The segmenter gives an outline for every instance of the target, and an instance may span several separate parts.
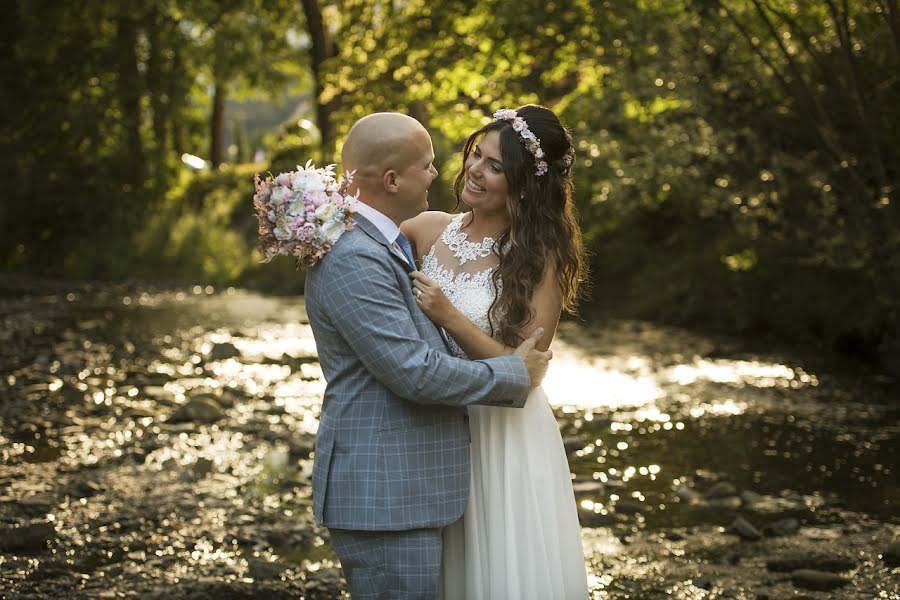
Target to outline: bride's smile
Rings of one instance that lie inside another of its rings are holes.
[[[479,186],[472,181],[471,179],[467,179],[466,183],[466,187],[470,192],[477,193],[481,193],[487,190],[483,187]]]
[[[507,209],[507,200],[509,186],[501,157],[499,132],[491,131],[486,134],[474,148],[471,154],[465,158],[465,176],[466,182],[461,194],[461,200],[474,209],[488,213],[505,213]]]

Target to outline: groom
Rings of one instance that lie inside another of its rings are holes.
[[[461,360],[449,355],[442,334],[415,304],[408,272],[414,269],[407,239],[399,234],[399,224],[427,209],[427,190],[437,175],[430,136],[418,121],[397,113],[376,113],[360,119],[350,130],[341,153],[345,171],[354,171],[353,184],[361,194],[355,228],[343,234],[327,255],[307,271],[306,306],[327,384],[316,443],[313,477],[314,517],[329,528],[332,545],[340,558],[353,600],[369,598],[437,598],[442,528],[462,517],[469,494],[469,433],[465,406],[477,404],[522,408],[531,385],[540,383],[551,354],[534,350],[535,336],[525,341],[513,355],[478,361]]]

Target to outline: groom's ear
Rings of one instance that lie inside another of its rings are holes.
[[[395,193],[398,191],[399,187],[397,180],[397,172],[392,169],[388,169],[383,175],[382,180],[384,188],[387,192],[391,193]]]

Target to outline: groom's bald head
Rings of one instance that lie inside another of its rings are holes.
[[[356,171],[354,178],[356,182],[364,185],[361,179],[380,179],[387,170],[402,172],[421,157],[420,145],[414,142],[421,136],[428,136],[427,130],[416,120],[401,113],[372,113],[360,119],[351,127],[341,151],[344,171]]]

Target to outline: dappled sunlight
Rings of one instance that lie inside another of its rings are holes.
[[[219,343],[229,341],[244,354],[253,358],[267,357],[273,359],[278,358],[286,354],[290,356],[316,356],[316,349],[311,329],[308,324],[291,323],[287,324],[272,324],[259,325],[253,337],[232,337],[225,334],[211,340]]]
[[[688,385],[700,381],[705,381],[762,387],[789,387],[814,386],[818,385],[818,378],[797,367],[793,368],[780,364],[753,361],[718,359],[713,360],[696,357],[690,364],[681,364],[667,370],[664,376],[666,380],[682,385]]]
[[[649,405],[666,395],[654,379],[646,361],[640,357],[584,359],[573,347],[558,339],[553,346],[554,357],[542,384],[552,404],[556,406],[576,406],[582,408],[601,408],[640,407]]]

